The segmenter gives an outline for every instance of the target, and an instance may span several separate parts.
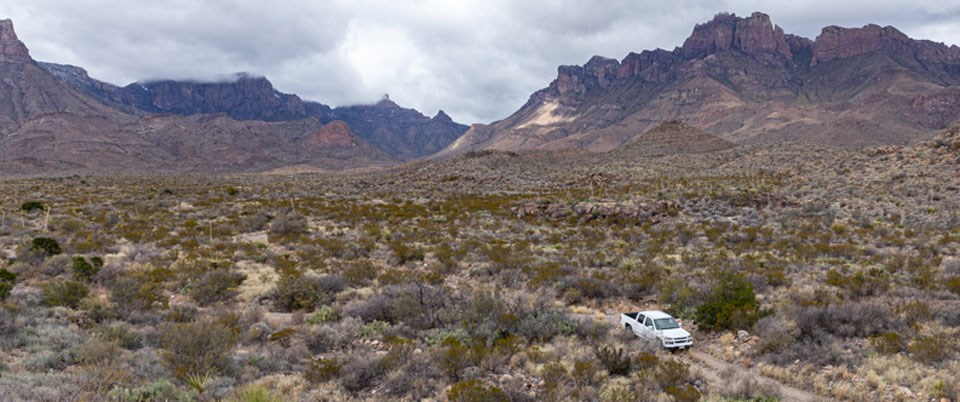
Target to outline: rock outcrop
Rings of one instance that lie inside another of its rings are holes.
[[[0,20],[0,62],[7,62],[24,63],[32,61],[27,48],[24,43],[20,41],[15,32],[12,21],[8,19]]]
[[[860,28],[844,28],[833,26],[824,28],[814,43],[812,65],[827,61],[852,57],[883,50],[898,54],[910,53],[910,38],[898,30],[890,26],[881,28],[877,25],[871,24]]]
[[[771,62],[776,61],[778,56],[786,60],[792,60],[793,55],[786,41],[783,30],[778,26],[773,25],[768,15],[756,11],[748,18],[738,18],[732,14],[721,14],[717,16],[710,22],[696,26],[692,35],[684,42],[681,52],[685,59],[701,58],[711,54],[731,49],[738,49],[746,53]]]

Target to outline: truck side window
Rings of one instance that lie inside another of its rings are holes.
[[[645,319],[644,325],[650,328],[653,328],[653,323],[651,319],[647,318]]]

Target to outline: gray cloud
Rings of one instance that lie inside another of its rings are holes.
[[[911,36],[960,45],[960,1],[926,0],[904,1],[882,0],[815,0],[800,2],[752,0],[679,0],[668,2],[645,0],[550,0],[528,1],[498,0],[279,0],[271,2],[240,0],[170,0],[162,2],[131,2],[123,0],[33,0],[0,4],[0,17],[12,19],[35,59],[84,66],[96,78],[121,85],[138,80],[165,78],[216,79],[241,70],[268,77],[281,90],[333,105],[373,102],[386,92],[399,103],[432,114],[441,108],[462,122],[487,122],[505,117],[522,105],[533,91],[546,86],[555,76],[558,64],[582,64],[594,54],[621,58],[631,51],[680,46],[695,24],[705,22],[718,12],[727,11],[742,15],[762,10],[787,32],[814,38],[823,26],[894,25]]]

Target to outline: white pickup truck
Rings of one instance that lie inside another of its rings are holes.
[[[620,323],[627,329],[633,331],[637,336],[652,337],[659,339],[663,347],[669,349],[685,349],[693,345],[691,334],[682,328],[674,318],[664,312],[657,310],[645,311],[626,313],[621,314]]]

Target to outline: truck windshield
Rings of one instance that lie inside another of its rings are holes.
[[[658,330],[662,330],[679,328],[679,324],[672,318],[662,318],[660,319],[656,319],[655,322],[656,327]]]

